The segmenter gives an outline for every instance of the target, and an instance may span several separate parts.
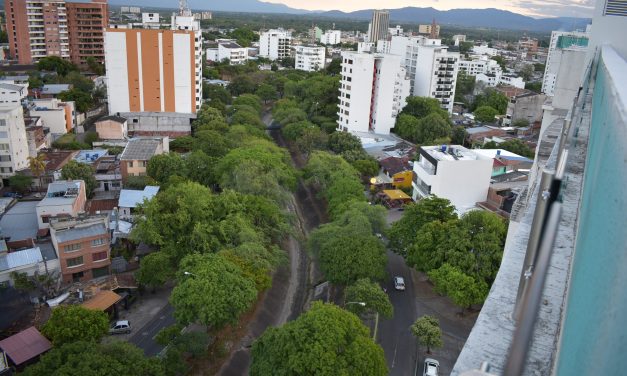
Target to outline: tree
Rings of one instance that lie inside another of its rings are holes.
[[[505,114],[508,106],[509,100],[505,95],[498,92],[495,89],[487,88],[484,93],[476,96],[472,108],[473,110],[483,106],[487,106],[491,107],[496,110],[497,110],[497,114]]]
[[[96,61],[94,57],[91,56],[86,59],[86,63],[88,67],[91,72],[97,75],[103,75],[104,73],[104,65]]]
[[[448,120],[449,116],[447,111],[441,108],[440,102],[436,98],[410,96],[406,100],[406,105],[403,109],[401,113],[404,114],[411,115],[419,119],[423,118],[429,115],[434,113],[440,115],[444,120]]]
[[[231,94],[221,85],[203,84],[203,98],[212,101],[218,100],[225,104],[230,104],[232,100]]]
[[[87,112],[93,105],[93,99],[90,94],[83,91],[77,88],[73,88],[66,91],[61,92],[57,97],[63,101],[74,101],[76,104],[76,109],[80,112]]]
[[[39,60],[37,64],[37,69],[40,71],[56,72],[59,76],[63,76],[67,75],[70,71],[78,71],[77,67],[69,61],[57,56],[48,56]]]
[[[452,132],[451,141],[454,144],[461,145],[465,145],[468,134],[463,126],[456,126],[452,128]]]
[[[182,324],[187,324],[198,321],[203,324],[218,329],[229,323],[235,322],[241,313],[249,309],[257,296],[257,291],[252,280],[244,276],[241,269],[221,255],[207,254],[192,254],[185,257],[180,263],[177,278],[179,282],[172,292],[170,301],[175,310],[174,315],[177,321]]]
[[[253,41],[259,40],[259,36],[254,31],[249,28],[245,27],[241,27],[234,30],[230,33],[230,37],[236,39],[238,44],[243,47],[249,47]]]
[[[147,186],[156,184],[153,179],[147,176],[129,176],[124,186],[125,189],[142,190]]]
[[[102,311],[94,310],[90,310],[78,305],[63,305],[53,309],[52,313],[49,319],[42,328],[42,333],[52,341],[55,346],[59,346],[67,343],[79,341],[85,341],[98,342],[102,337],[108,333],[108,319],[107,314]]]
[[[455,95],[455,102],[462,102],[467,103],[469,102],[467,98],[473,94],[475,89],[476,77],[466,74],[466,71],[460,70],[457,76],[457,81]]]
[[[375,312],[386,318],[391,318],[393,314],[393,307],[388,296],[378,284],[366,279],[360,279],[346,289],[346,302],[361,302],[365,303],[365,307],[359,304],[347,304],[345,308],[356,314],[360,315],[366,312]]]
[[[497,62],[503,71],[506,71],[507,65],[507,63],[505,59],[501,56],[497,56],[499,55],[491,57],[491,59]]]
[[[526,82],[525,85],[525,89],[530,90],[537,93],[541,93],[542,87],[542,82]]]
[[[439,348],[443,346],[442,333],[439,326],[439,322],[434,316],[424,315],[416,320],[409,329],[416,338],[419,343],[427,348],[427,354],[430,354],[432,348]]]
[[[221,255],[242,269],[244,275],[254,281],[257,291],[261,292],[271,287],[272,281],[272,277],[271,272],[280,264],[285,261],[285,254],[277,246],[264,246],[263,244],[254,242],[247,242],[235,248],[220,251]]]
[[[217,183],[213,167],[216,163],[216,159],[205,154],[203,151],[197,150],[188,155],[185,160],[185,169],[187,172],[187,177],[191,180],[199,183],[205,186],[209,186]]]
[[[94,82],[77,71],[71,71],[66,76],[59,79],[64,83],[71,84],[74,88],[79,90],[88,94],[92,92],[95,86]]]
[[[259,96],[252,94],[242,94],[233,100],[233,106],[240,106],[244,105],[252,107],[257,113],[260,113],[262,108],[262,104]]]
[[[432,270],[428,273],[430,280],[434,283],[436,292],[448,296],[452,300],[454,304],[462,308],[462,315],[464,308],[469,308],[472,304],[479,304],[483,302],[487,296],[488,292],[488,287],[484,280],[478,280],[464,273],[459,269],[448,264],[443,264],[440,268]]]
[[[278,95],[277,91],[273,86],[264,83],[259,86],[255,94],[260,98],[266,103],[269,101],[277,99]]]
[[[328,148],[332,151],[338,154],[341,154],[346,151],[355,150],[362,150],[362,146],[361,141],[358,137],[350,133],[346,132],[341,132],[337,131],[329,135],[328,142]]]
[[[23,374],[27,376],[38,376],[55,375],[78,376],[94,374],[103,375],[116,375],[123,374],[129,376],[160,376],[164,375],[161,363],[156,361],[152,358],[145,357],[142,350],[127,342],[115,342],[103,345],[92,342],[80,342],[67,343],[59,347],[55,345],[48,353],[44,354],[38,362],[26,368]]]
[[[327,75],[336,75],[340,74],[342,61],[341,59],[332,59],[328,66],[327,66],[325,70]]]
[[[420,126],[420,120],[413,115],[405,114],[401,113],[397,118],[394,129],[394,132],[399,136],[404,139],[415,142],[417,138],[418,127]]]
[[[529,81],[532,77],[534,70],[534,66],[531,64],[527,64],[523,66],[523,67],[519,72],[519,74],[524,81]]]
[[[385,267],[387,260],[385,253],[385,248],[380,240],[372,233],[369,219],[364,215],[357,215],[347,219],[345,223],[335,222],[321,226],[311,233],[309,240],[309,249],[318,256],[320,267],[326,278],[332,283],[340,285],[349,285],[363,278],[375,280],[381,280],[385,275]]]
[[[84,180],[86,187],[86,193],[89,198],[98,184],[94,176],[94,171],[90,165],[72,160],[63,167],[61,171],[61,175],[62,179],[67,180]]]
[[[140,264],[140,268],[136,274],[137,281],[141,284],[153,288],[153,293],[156,288],[164,285],[168,280],[174,276],[175,271],[170,257],[167,253],[159,251],[150,254],[142,258]]]
[[[510,139],[498,144],[499,148],[503,149],[522,156],[529,158],[534,158],[536,152],[533,150],[522,141],[518,139]]]
[[[284,108],[286,109],[281,109],[274,112],[273,116],[275,120],[284,126],[292,123],[299,122],[307,120],[307,114],[302,110],[298,108]]]
[[[526,119],[519,119],[512,122],[512,126],[517,127],[528,127],[529,125],[529,121]]]
[[[492,107],[488,106],[482,106],[480,107],[479,107],[474,111],[475,119],[480,122],[485,123],[493,123],[497,120],[495,118],[499,113],[497,110]]]
[[[32,177],[25,175],[17,174],[10,177],[9,180],[9,186],[19,193],[23,193],[27,191],[30,187],[32,183]]]
[[[256,86],[248,75],[236,75],[231,81],[228,87],[229,90],[233,96],[238,96],[242,94],[248,93],[252,93],[256,90]]]
[[[401,219],[393,224],[388,234],[391,249],[402,255],[407,255],[407,249],[414,243],[416,234],[425,224],[435,221],[444,222],[458,218],[455,212],[455,207],[446,199],[433,196],[422,199],[415,204],[406,206],[405,210]]]
[[[293,321],[289,322],[278,328],[269,328],[253,343],[250,376],[265,375],[291,375],[295,374],[312,375],[363,375],[368,376],[387,375],[388,371],[382,349],[370,339],[368,330],[356,316],[334,305],[314,302],[312,308]]]
[[[441,114],[431,113],[419,121],[416,138],[416,142],[420,144],[429,144],[438,143],[443,139],[448,139],[451,135],[451,127],[449,121],[444,119]]]
[[[183,177],[187,175],[185,162],[178,153],[168,153],[166,154],[161,154],[153,156],[148,162],[147,167],[147,175],[152,178],[158,183],[163,185],[163,184],[167,183],[170,177],[176,175]]]

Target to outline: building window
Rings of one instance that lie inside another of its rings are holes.
[[[4,119],[0,119],[0,126],[6,126],[6,120]]]
[[[102,245],[106,243],[106,242],[105,238],[98,238],[100,239],[95,239],[91,241],[91,246],[94,247]]]
[[[133,161],[129,161],[128,163],[128,167],[131,168],[133,167]]]
[[[139,166],[142,167],[147,167],[147,161],[139,161]]]
[[[73,252],[77,251],[81,249],[81,243],[75,243],[73,244],[65,245],[64,248],[64,252],[67,253]],[[47,223],[49,218],[47,217],[45,217],[46,221],[45,223]]]
[[[70,267],[74,267],[79,266],[83,264],[83,256],[79,256],[79,257],[68,259],[66,260],[66,264],[68,268]]]
[[[94,262],[101,261],[108,259],[108,252],[106,251],[102,251],[104,252],[99,252],[92,254],[92,258]]]

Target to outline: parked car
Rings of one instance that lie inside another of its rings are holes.
[[[401,291],[405,290],[405,287],[404,278],[399,276],[395,276],[394,279],[394,286],[396,290],[400,290]]]
[[[116,323],[109,331],[110,334],[122,334],[126,333],[127,334],[131,332],[131,326],[129,321],[127,320],[121,320],[116,322]]]
[[[3,196],[9,198],[9,197],[12,198],[20,199],[24,196],[22,194],[15,192],[5,192]]]
[[[426,358],[424,363],[424,367],[423,376],[438,376],[439,372],[439,363],[438,361],[431,358]]]

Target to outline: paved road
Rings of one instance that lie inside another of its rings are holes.
[[[394,308],[394,315],[392,319],[380,321],[378,332],[378,342],[383,348],[391,376],[413,375],[416,361],[416,342],[409,329],[416,319],[415,290],[411,276],[410,268],[405,263],[404,259],[388,250],[388,259],[387,270],[389,277],[384,284]],[[405,279],[406,291],[395,291],[391,277],[400,276]]]
[[[169,304],[163,308],[143,327],[137,331],[129,340],[129,341],[143,350],[146,356],[156,356],[164,347],[156,343],[154,339],[157,333],[163,328],[175,324],[175,320],[173,314],[174,308]]]

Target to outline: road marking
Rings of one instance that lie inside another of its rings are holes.
[[[398,338],[395,344],[394,354],[391,368],[394,368],[395,364],[396,354],[397,354]]]

